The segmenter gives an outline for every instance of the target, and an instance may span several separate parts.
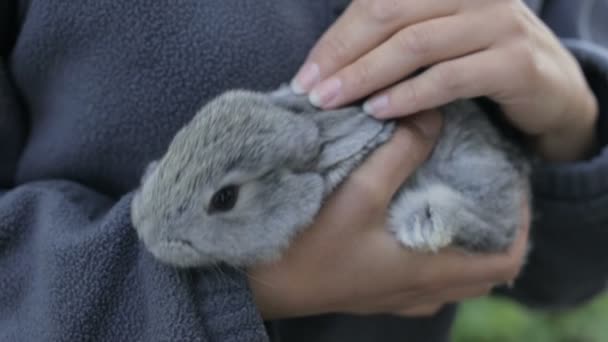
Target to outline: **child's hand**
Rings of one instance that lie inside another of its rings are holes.
[[[250,284],[259,309],[266,320],[337,312],[362,314],[391,313],[406,315],[429,315],[444,304],[487,294],[494,285],[512,281],[518,273],[526,250],[528,220],[522,223],[522,231],[512,248],[503,255],[473,255],[453,249],[447,249],[436,254],[415,253],[401,246],[385,226],[387,209],[393,195],[410,174],[426,159],[438,135],[440,124],[438,112],[421,114],[404,120],[390,142],[381,147],[335,192],[324,206],[314,223],[299,236],[281,260],[275,263],[250,269]]]
[[[292,83],[296,90],[310,93],[311,101],[324,108],[336,107],[377,92],[367,103],[367,110],[380,118],[408,115],[426,109],[434,108],[459,98],[487,96],[499,103],[508,118],[522,131],[531,137],[540,155],[550,160],[573,160],[585,157],[593,145],[597,107],[596,100],[589,88],[576,61],[560,44],[554,35],[526,6],[522,0],[445,0],[435,1],[413,0],[354,0],[344,14],[326,33],[311,52],[305,64]],[[406,77],[423,67],[430,67],[418,76],[405,81]]]

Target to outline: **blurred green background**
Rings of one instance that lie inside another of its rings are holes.
[[[461,305],[459,314],[453,332],[453,342],[608,342],[608,295],[604,295],[585,305],[580,308],[570,311],[558,313],[550,313],[539,311],[532,311],[509,300],[492,297],[474,300]]]

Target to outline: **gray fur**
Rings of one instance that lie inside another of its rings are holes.
[[[295,95],[284,87],[270,94],[241,91],[227,92],[209,103],[176,135],[163,158],[152,164],[146,171],[132,204],[132,219],[134,226],[147,248],[161,261],[181,267],[202,266],[223,262],[236,266],[245,266],[278,258],[297,233],[312,222],[323,201],[370,152],[390,138],[395,123],[375,119],[365,114],[359,106],[330,111],[320,111],[309,104],[305,97]],[[521,195],[529,191],[526,162],[518,155],[515,147],[502,138],[473,102],[461,101],[446,106],[443,133],[430,159],[411,177],[394,198],[389,214],[389,228],[403,245],[420,250],[435,251],[450,244],[476,251],[490,252],[503,249],[511,243],[519,222]],[[209,201],[216,191],[230,184],[241,186],[236,206],[229,212],[208,212]]]

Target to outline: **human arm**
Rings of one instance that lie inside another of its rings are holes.
[[[386,211],[393,195],[404,181],[426,157],[438,133],[437,113],[423,113],[402,123],[395,137],[370,157],[331,197],[317,217],[314,224],[298,238],[279,262],[253,268],[250,281],[260,310],[265,318],[285,318],[328,313],[370,314],[387,313],[407,315],[428,313],[427,302],[453,302],[487,293],[494,284],[510,281],[518,273],[525,250],[527,238],[527,222],[522,222],[522,230],[513,248],[503,254],[480,257],[451,249],[435,254],[415,253],[403,248],[386,228]],[[422,122],[433,127],[433,138],[426,137],[414,125]]]
[[[310,101],[324,108],[332,108],[375,93],[365,104],[369,113],[380,118],[402,116],[442,105],[455,99],[486,96],[498,103],[509,121],[526,134],[539,156],[551,161],[567,161],[586,156],[594,143],[593,129],[597,115],[596,99],[590,91],[574,58],[561,47],[558,40],[542,22],[520,0],[479,2],[454,0],[434,3],[411,1],[396,2],[359,0],[352,3],[312,50],[293,83],[294,89],[300,92],[310,92]],[[426,67],[415,77],[403,79]]]
[[[603,229],[608,223],[605,213],[607,165],[604,152],[606,124],[604,118],[606,90],[601,48],[568,45],[579,61],[575,60],[541,22],[525,9],[521,1],[486,1],[483,5],[476,2],[354,1],[344,15],[312,51],[308,61],[322,60],[317,75],[295,85],[302,90],[310,90],[314,84],[325,83],[337,76],[343,76],[342,89],[327,106],[331,107],[379,91],[392,93],[396,101],[394,107],[385,107],[387,117],[416,111],[422,103],[438,105],[459,97],[489,96],[500,105],[508,118],[529,137],[540,159],[535,168],[533,203],[536,212],[532,232],[534,247],[520,281],[512,292],[527,303],[545,306],[556,305],[573,305],[598,293],[606,283],[605,250],[606,233]],[[484,64],[477,50],[456,52],[448,48],[462,49],[462,37],[473,39],[478,32],[485,38],[497,34],[482,51],[495,57]],[[445,9],[456,3],[464,5],[452,15],[432,12],[433,8]],[[500,15],[474,15],[484,11],[491,11],[493,6],[506,6]],[[402,77],[422,67],[430,67],[416,77],[402,82]],[[416,24],[400,26],[394,23],[402,19]],[[442,41],[451,34],[461,38],[451,39],[458,44]],[[467,19],[458,30],[459,16]],[[356,7],[368,6],[368,11],[356,11]],[[452,23],[437,23],[451,18]],[[445,34],[447,26],[455,29]],[[516,26],[501,26],[510,22]],[[472,4],[480,5],[466,10]],[[501,33],[503,27],[512,27]],[[397,50],[387,52],[392,46]],[[485,71],[477,73],[473,68]]]
[[[606,214],[608,186],[608,155],[606,147],[608,142],[608,120],[606,116],[608,105],[608,34],[602,27],[602,19],[593,13],[604,13],[599,9],[590,8],[591,2],[545,1],[544,19],[553,30],[561,35],[562,42],[573,54],[581,66],[587,81],[598,100],[599,115],[595,129],[597,135],[595,149],[587,159],[569,163],[539,163],[534,176],[537,218],[531,234],[539,253],[533,253],[529,264],[513,289],[501,289],[501,293],[507,294],[533,306],[562,308],[574,306],[592,299],[605,290],[608,279],[605,247],[608,242],[608,218]],[[595,6],[606,6],[598,1]]]

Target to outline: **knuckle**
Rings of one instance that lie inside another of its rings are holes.
[[[523,42],[516,45],[514,55],[516,59],[517,63],[516,64],[519,68],[520,73],[524,75],[526,80],[533,81],[539,78],[543,71],[543,64],[541,60],[540,55],[533,45],[527,42]]]
[[[522,10],[514,8],[515,6],[510,3],[507,9],[509,12],[506,13],[511,13],[510,17],[511,17],[510,25],[511,31],[514,35],[519,35],[517,36],[526,35],[529,31],[530,21],[526,14]]]
[[[459,94],[464,86],[459,70],[449,64],[438,64],[434,69],[434,81],[438,89],[443,89],[448,95]]]
[[[528,30],[527,23],[522,17],[521,15],[513,15],[512,17],[511,15],[510,26],[510,31],[513,35],[517,36],[521,36],[525,34],[526,34],[527,30]]]
[[[372,68],[373,68],[372,64],[366,61],[362,60],[356,63],[355,69],[353,73],[354,77],[352,84],[360,85],[364,85],[371,81],[373,72],[372,73]]]
[[[420,128],[418,120],[421,119],[417,116],[409,118],[400,123],[400,127],[404,127],[404,129],[400,129],[395,133],[394,138],[399,146],[407,146],[408,158],[414,163],[419,163],[424,160],[428,149],[433,145],[432,139]]]
[[[533,17],[528,8],[524,5],[522,1],[516,0],[503,0],[498,8],[497,13],[502,13],[503,15],[508,17],[509,26],[511,34],[517,36],[528,36],[535,25]]]
[[[421,91],[419,82],[416,81],[416,79],[410,80],[412,81],[407,81],[400,87],[399,91],[402,95],[402,99],[406,99],[407,103],[403,104],[412,108],[416,108],[420,109],[422,104]]]
[[[431,49],[431,40],[432,34],[426,26],[430,26],[427,24],[424,28],[420,25],[415,25],[407,29],[400,31],[396,36],[397,41],[401,48],[406,53],[415,55],[421,57],[428,55]]]
[[[427,151],[431,148],[434,142],[434,136],[432,136],[435,132],[430,134],[422,129],[420,121],[422,118],[423,113],[420,113],[415,116],[403,121],[406,126],[407,124],[407,128],[403,133],[401,146],[408,146],[408,153],[409,157],[413,162],[417,163],[421,162],[425,159]]]
[[[356,2],[360,7],[362,11],[375,21],[380,22],[390,22],[395,20],[399,15],[398,9],[400,4],[398,0],[360,0]]]
[[[384,194],[381,185],[378,180],[371,177],[353,174],[352,177],[353,182],[353,186],[359,199],[362,201],[366,208],[368,208],[372,212],[383,209],[385,205]]]
[[[330,36],[325,38],[324,38],[320,45],[320,49],[319,50],[324,52],[327,59],[331,62],[336,63],[340,63],[347,59],[349,55],[348,51],[350,51],[348,44],[344,40],[337,37]]]

